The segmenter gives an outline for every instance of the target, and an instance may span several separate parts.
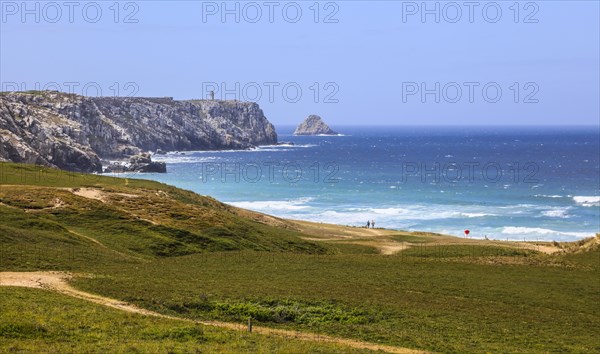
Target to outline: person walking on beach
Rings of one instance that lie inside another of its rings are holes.
[[[371,224],[372,228],[375,228],[375,220],[371,220]]]
[[[370,228],[370,221],[367,221],[367,228]]]

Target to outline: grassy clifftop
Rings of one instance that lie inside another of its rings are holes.
[[[78,263],[65,260],[64,253],[65,249],[72,253],[72,257],[109,261],[116,256],[125,259],[167,257],[206,252],[248,249],[259,251],[325,253],[327,248],[299,238],[302,234],[296,231],[283,220],[268,218],[279,223],[277,227],[261,222],[262,215],[240,210],[204,196],[156,182],[72,173],[38,166],[7,163],[0,163],[0,231],[2,235],[2,266],[13,268],[42,268],[50,263],[72,267]],[[23,257],[28,258],[28,262],[15,262]],[[23,247],[28,247],[30,251],[23,251]],[[21,252],[17,257],[14,252]]]

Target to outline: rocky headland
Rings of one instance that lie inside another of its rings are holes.
[[[277,144],[277,136],[274,128],[256,103],[218,100],[198,100],[178,101],[168,97],[160,98],[87,97],[53,91],[37,91],[33,92],[0,92],[0,160],[44,165],[79,172],[102,172],[102,159],[128,159],[144,152],[200,150],[247,149],[259,145]],[[137,161],[130,164],[143,166],[146,162]]]

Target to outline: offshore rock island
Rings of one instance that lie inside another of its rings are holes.
[[[246,149],[259,145],[277,144],[277,133],[257,103],[219,100],[190,100],[178,101],[168,97],[160,98],[88,97],[54,91],[33,91],[29,92],[0,92],[0,161],[8,161],[43,165],[78,172],[102,172],[102,159],[125,159],[149,151],[166,151]]]
[[[338,135],[338,133],[334,131],[324,122],[320,116],[316,115],[309,115],[295,130],[293,135]]]

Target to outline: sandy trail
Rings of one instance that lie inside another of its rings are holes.
[[[72,189],[67,189],[76,195],[82,197],[90,199],[98,200],[106,204],[108,198],[112,195],[121,196],[129,198],[139,198],[141,195],[127,193],[111,192],[107,192],[97,188],[76,188]]]
[[[379,247],[380,253],[383,255],[392,255],[404,250],[410,247],[408,244],[404,243],[392,242],[394,243],[380,244]]]
[[[106,197],[104,192],[98,189],[92,188],[75,188],[77,189],[72,189],[71,192],[76,195],[79,196],[90,199],[98,200],[102,202],[106,202]]]
[[[541,245],[526,243],[522,243],[520,242],[515,244],[517,248],[524,248],[544,253],[549,254],[558,253],[556,252],[562,251],[562,249],[558,247],[554,246]]]
[[[0,272],[0,286],[11,286],[44,289],[58,292],[62,294],[81,299],[123,311],[144,315],[197,323],[204,325],[237,330],[245,330],[243,324],[214,321],[196,321],[188,319],[165,315],[138,307],[128,303],[78,290],[71,286],[68,281],[73,275],[63,272],[53,272],[39,271],[37,272]],[[253,332],[261,334],[273,335],[302,340],[339,344],[358,349],[364,349],[394,353],[402,353],[409,354],[426,352],[417,350],[377,344],[372,343],[305,332],[301,332],[257,326],[253,326]]]
[[[330,230],[321,237],[302,237],[304,240],[322,242],[338,242],[346,244],[352,244],[372,247],[378,250],[381,255],[392,255],[409,248],[412,244],[405,242],[401,242],[395,241],[389,238],[390,233],[389,230],[381,229],[364,229],[358,228],[355,230],[346,230],[342,233],[336,234]]]
[[[412,242],[398,241],[391,238],[393,236],[422,236],[430,239],[425,243],[419,243],[419,247],[452,245],[457,246],[461,245],[468,246],[472,245],[487,246],[494,246],[527,249],[548,254],[552,254],[562,251],[562,249],[551,244],[539,244],[528,242],[523,242],[461,238],[437,234],[414,232],[399,231],[386,229],[375,229],[360,227],[348,227],[340,225],[326,224],[294,220],[288,220],[296,225],[298,229],[311,237],[302,237],[304,240],[320,242],[335,242],[360,245],[372,247],[378,250],[381,255],[393,255],[414,246]]]
[[[154,312],[142,309],[130,304],[116,300],[96,295],[78,290],[69,285],[67,281],[72,277],[70,274],[61,272],[41,272],[0,272],[0,286],[11,286],[35,288],[50,290],[55,291],[70,296],[125,311],[147,315],[163,316]]]

